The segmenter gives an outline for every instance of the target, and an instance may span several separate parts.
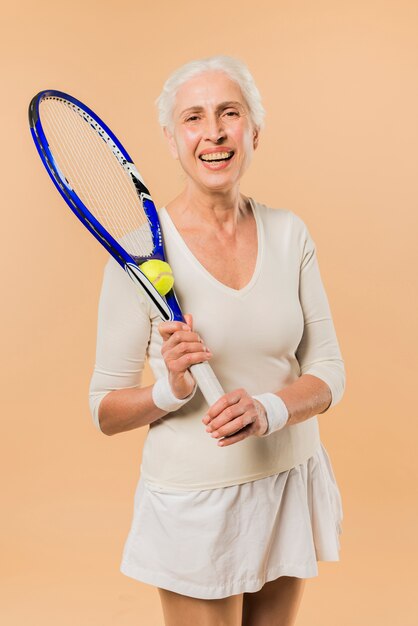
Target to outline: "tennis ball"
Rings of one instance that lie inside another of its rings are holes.
[[[140,265],[141,270],[154,286],[159,293],[163,296],[167,294],[172,288],[174,283],[174,279],[170,265],[167,262],[159,260],[149,260]]]

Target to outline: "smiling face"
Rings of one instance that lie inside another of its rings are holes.
[[[177,93],[173,115],[173,128],[165,131],[173,156],[179,160],[188,177],[188,183],[206,191],[229,191],[238,186],[240,179],[250,163],[255,148],[258,142],[258,131],[252,123],[248,107],[238,84],[231,80],[225,73],[218,71],[209,71],[194,77],[181,86]]]

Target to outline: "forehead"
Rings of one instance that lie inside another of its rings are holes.
[[[181,86],[176,95],[174,113],[177,114],[184,110],[195,106],[198,107],[216,106],[217,103],[228,101],[234,101],[239,102],[246,108],[246,103],[239,86],[236,82],[229,78],[225,73],[218,71],[206,72],[190,79]]]

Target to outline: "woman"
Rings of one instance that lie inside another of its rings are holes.
[[[158,101],[160,120],[172,154],[185,172],[185,189],[160,212],[167,256],[176,278],[176,291],[187,322],[162,322],[112,258],[106,266],[99,310],[97,357],[90,390],[91,409],[96,426],[108,436],[149,424],[135,500],[134,514],[120,569],[126,575],[158,587],[167,626],[207,625],[288,626],[294,623],[306,578],[318,575],[317,560],[338,560],[342,513],[341,499],[327,453],[320,440],[317,416],[341,400],[345,384],[344,367],[317,261],[315,245],[303,220],[289,210],[269,208],[240,193],[240,183],[258,144],[264,113],[258,90],[245,65],[229,57],[213,57],[181,66],[166,83]],[[209,408],[187,369],[192,364],[210,360],[226,394]],[[140,388],[141,373],[147,356],[156,379],[156,384]]]

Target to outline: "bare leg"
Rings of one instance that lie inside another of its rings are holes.
[[[285,576],[281,576],[275,580],[266,583],[259,592],[251,593],[244,593],[243,604],[243,613],[242,626],[294,626],[296,617],[301,601],[306,579]]]
[[[165,626],[241,626],[242,620],[242,614],[243,594],[239,594],[219,599],[203,599],[195,598],[183,595],[164,589],[158,588],[160,596],[165,622]]]

